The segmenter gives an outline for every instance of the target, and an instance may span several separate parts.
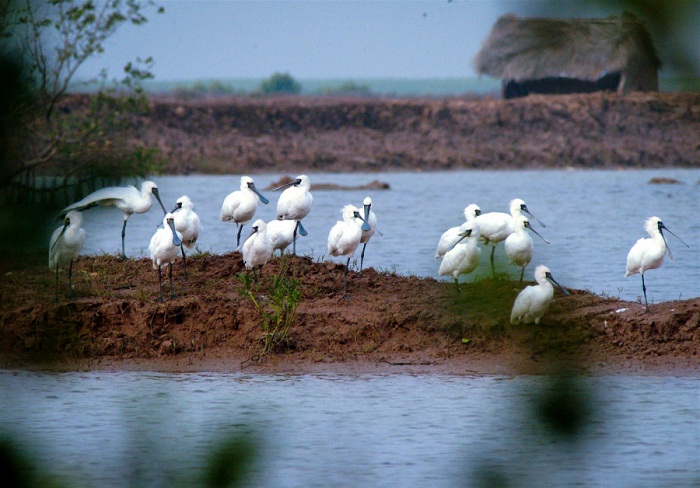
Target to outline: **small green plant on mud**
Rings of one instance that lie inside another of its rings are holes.
[[[262,324],[263,332],[262,341],[263,345],[257,357],[259,359],[268,354],[277,350],[287,339],[287,335],[295,320],[297,308],[301,298],[301,292],[297,280],[280,274],[273,277],[266,296],[261,293],[263,287],[260,281],[254,281],[249,273],[244,273],[239,278],[243,286],[240,294],[249,298],[262,317]]]

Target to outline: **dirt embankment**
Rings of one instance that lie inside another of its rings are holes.
[[[62,273],[60,302],[54,303],[54,275],[38,264],[22,269],[4,269],[0,280],[3,306],[0,315],[0,366],[51,364],[48,359],[57,360],[59,368],[140,368],[175,371],[312,371],[496,373],[545,372],[557,364],[593,372],[658,371],[696,374],[700,365],[700,299],[652,304],[652,314],[644,313],[642,304],[595,296],[575,289],[569,298],[558,292],[541,325],[509,325],[510,306],[523,284],[506,280],[488,280],[463,286],[458,295],[451,283],[366,270],[362,276],[352,270],[349,275],[349,301],[342,298],[343,265],[328,262],[316,263],[309,258],[288,256],[269,261],[259,282],[251,284],[251,295],[246,293],[241,256],[233,253],[220,256],[201,255],[189,260],[189,279],[183,281],[181,263],[175,265],[176,298],[171,300],[165,274],[165,303],[158,302],[157,276],[148,259],[122,260],[110,256],[82,257],[74,267],[75,300],[68,300],[66,276]],[[252,297],[273,320],[280,316],[275,297],[279,277],[294,280],[300,295],[288,337],[274,352],[261,358],[264,317]]]
[[[167,162],[164,170],[169,173],[205,173],[346,171],[443,170],[478,168],[507,169],[580,167],[585,168],[700,167],[700,93],[634,93],[623,97],[608,92],[580,95],[532,96],[514,100],[459,98],[437,99],[394,99],[313,97],[259,98],[247,97],[192,101],[153,98],[151,112],[134,117],[130,138],[134,144],[160,147]]]

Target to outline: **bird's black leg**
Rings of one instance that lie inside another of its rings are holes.
[[[184,279],[187,280],[187,274],[186,257],[184,249],[184,244],[180,246],[182,254],[184,271]]]
[[[171,262],[169,265],[169,276],[171,292],[171,299],[175,299],[176,297],[174,292],[173,277],[173,273],[172,269],[173,267]]]
[[[363,262],[365,251],[365,247],[366,249],[367,242],[365,242],[362,249],[361,256],[360,277],[361,275],[362,277],[363,266]]]
[[[238,225],[237,240],[237,250],[240,245],[240,238],[243,226],[243,224],[236,224]]]
[[[456,292],[458,294],[460,293],[460,289],[458,281],[458,278],[454,278],[454,280]]]
[[[162,279],[161,268],[159,265],[157,270],[158,274],[159,284],[160,296],[159,301],[162,302],[163,302],[162,286]]]
[[[127,223],[128,217],[125,217],[121,233],[122,247],[122,258],[126,260],[125,247],[125,230]]]
[[[650,313],[650,311],[648,305],[646,290],[646,288],[643,274],[641,274],[642,280],[643,290],[645,302],[645,311],[646,313]]]
[[[494,261],[495,245],[493,245],[492,248],[492,250],[490,254],[490,261],[492,273],[492,276],[495,280],[495,270]]]
[[[520,282],[522,283],[524,276],[524,271],[525,267],[523,267],[521,271],[521,273]]]
[[[297,221],[294,229],[293,236],[293,254],[296,255],[296,241],[297,231],[301,222]]]

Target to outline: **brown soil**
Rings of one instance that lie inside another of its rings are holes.
[[[167,173],[211,173],[272,172],[291,173],[329,171],[443,170],[473,168],[502,169],[581,167],[591,168],[700,167],[700,93],[635,93],[622,97],[612,92],[581,95],[531,96],[515,100],[463,98],[431,99],[402,99],[310,97],[262,98],[248,97],[191,101],[156,99],[151,101],[151,112],[133,118],[132,144],[160,147],[165,160]]]
[[[157,276],[148,259],[124,260],[108,256],[81,258],[74,266],[75,300],[67,299],[67,276],[62,272],[60,302],[54,303],[54,275],[39,263],[24,269],[4,269],[0,279],[3,306],[0,315],[0,367],[18,366],[69,369],[141,369],[175,371],[398,372],[492,373],[503,374],[547,372],[558,366],[593,372],[657,372],[696,375],[700,364],[700,299],[652,304],[650,313],[644,313],[642,305],[574,290],[569,298],[558,292],[541,325],[510,326],[508,322],[510,308],[522,284],[506,280],[488,280],[463,286],[459,295],[451,283],[365,270],[363,276],[351,270],[348,277],[349,301],[342,298],[343,265],[313,262],[310,258],[287,256],[269,261],[252,295],[272,314],[273,279],[281,276],[298,280],[301,297],[287,340],[273,353],[260,358],[262,343],[262,316],[245,293],[241,255],[232,253],[221,256],[199,255],[188,261],[189,280],[183,281],[181,262],[175,264],[176,299],[169,299],[166,276],[166,302],[158,302]]]

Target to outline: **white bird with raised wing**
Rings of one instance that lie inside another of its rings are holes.
[[[243,226],[252,219],[256,211],[259,201],[266,205],[270,201],[260,193],[255,186],[253,179],[248,176],[242,176],[240,182],[240,189],[229,194],[224,200],[221,210],[220,217],[223,222],[234,222],[238,227],[236,249],[240,248],[240,237]]]
[[[153,269],[157,270],[158,274],[160,295],[160,301],[163,302],[161,267],[166,264],[169,265],[169,273],[171,292],[171,298],[175,299],[172,274],[172,265],[178,256],[182,242],[181,235],[176,231],[174,222],[175,218],[172,213],[167,213],[163,220],[163,227],[158,229],[152,237],[149,246],[149,253],[152,260]]]
[[[645,310],[649,312],[644,274],[648,270],[658,268],[663,264],[664,258],[667,251],[671,260],[673,257],[662,230],[666,230],[677,238],[687,247],[690,247],[686,243],[667,228],[663,223],[659,217],[650,217],[645,223],[645,229],[651,238],[642,238],[637,241],[628,253],[627,260],[625,277],[638,273],[641,274],[643,290],[645,302]]]
[[[73,297],[72,272],[73,262],[78,259],[83,246],[86,233],[81,226],[82,222],[82,214],[76,210],[69,210],[63,219],[64,225],[54,230],[50,240],[48,268],[55,273],[56,281],[55,299],[58,303],[59,276],[59,270],[63,267],[69,265],[69,295]]]
[[[276,187],[273,191],[277,191],[284,189],[277,203],[277,220],[291,220],[296,221],[295,229],[293,235],[293,253],[296,254],[296,237],[297,233],[303,236],[308,234],[302,225],[301,220],[308,215],[312,207],[313,201],[313,197],[310,191],[310,181],[307,175],[300,175],[289,183]]]
[[[362,229],[357,220],[364,221],[356,207],[352,205],[345,205],[341,211],[343,217],[343,221],[337,221],[335,225],[330,230],[327,243],[328,252],[330,256],[346,256],[347,258],[344,279],[343,298],[348,299],[347,290],[347,277],[350,261],[360,243],[362,236]]]
[[[273,245],[273,252],[279,250],[281,255],[283,254],[285,249],[293,242],[294,236],[294,231],[296,227],[296,221],[290,220],[272,220],[267,223],[267,234]]]
[[[194,247],[203,228],[199,217],[193,209],[194,205],[190,198],[185,195],[177,199],[175,208],[171,212],[174,216],[174,223],[176,231],[180,233],[182,241],[181,249],[183,261],[184,274],[184,278],[187,279],[187,267],[185,251],[185,247],[190,250]]]
[[[260,270],[262,273],[262,266],[271,258],[273,251],[273,244],[267,233],[267,224],[261,219],[257,219],[252,226],[251,233],[244,243],[242,249],[242,254],[245,267],[249,270]]]
[[[466,225],[473,221],[477,216],[481,215],[481,210],[479,206],[475,204],[471,204],[464,208],[465,223],[461,225],[450,228],[442,234],[439,241],[434,259],[440,259],[450,250],[454,247],[455,243],[459,241],[462,233],[467,229]]]
[[[534,245],[533,241],[526,231],[526,228],[530,230],[542,239],[545,243],[549,244],[549,241],[539,234],[530,224],[528,219],[524,215],[520,215],[514,218],[515,223],[515,231],[507,237],[504,244],[506,255],[510,263],[522,268],[521,272],[520,281],[523,282],[524,271],[525,267],[531,262]]]
[[[461,225],[463,229],[459,235],[459,241],[449,250],[445,253],[439,267],[439,276],[450,275],[453,277],[457,292],[459,292],[459,275],[472,273],[479,265],[481,254],[481,250],[479,246],[480,231],[478,225],[474,220]]]
[[[492,273],[495,277],[494,256],[496,244],[504,240],[516,230],[514,218],[520,215],[524,212],[534,218],[544,227],[547,227],[530,212],[523,200],[519,199],[515,199],[510,202],[509,208],[510,210],[510,215],[502,212],[495,212],[483,213],[475,218],[475,220],[479,226],[482,239],[486,245],[493,243],[491,251],[490,258]]]
[[[568,296],[569,292],[562,287],[553,277],[549,269],[543,265],[538,265],[535,270],[535,279],[538,285],[530,285],[525,287],[517,296],[512,309],[510,320],[511,324],[526,323],[532,323],[539,324],[540,319],[544,316],[553,298],[554,292],[553,284],[555,284]]]
[[[121,233],[122,253],[122,257],[126,258],[125,251],[125,230],[127,222],[130,216],[135,213],[142,214],[148,211],[152,205],[152,200],[151,195],[155,196],[162,209],[164,214],[167,214],[159,195],[158,186],[152,181],[143,181],[140,191],[133,186],[119,187],[105,187],[90,194],[81,200],[66,207],[60,214],[65,215],[68,211],[73,210],[82,211],[97,206],[113,206],[124,212],[124,220]]]

